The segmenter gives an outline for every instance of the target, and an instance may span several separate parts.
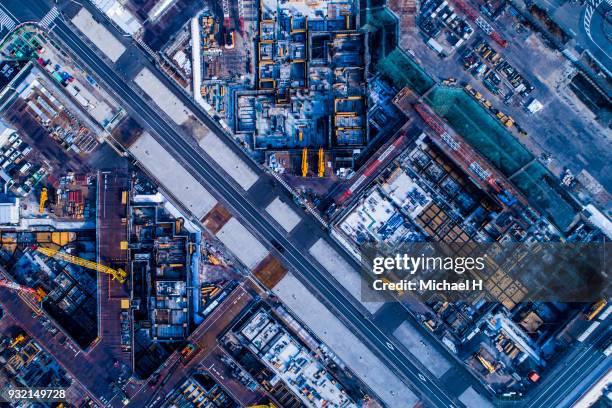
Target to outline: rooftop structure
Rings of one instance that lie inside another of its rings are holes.
[[[346,395],[345,390],[331,375],[313,353],[292,334],[273,316],[266,309],[260,308],[239,329],[239,333],[244,341],[253,352],[297,395],[301,398],[306,406],[346,408],[358,406]]]
[[[231,396],[210,376],[205,374],[195,374],[189,377],[169,396],[168,400],[172,407],[183,408],[209,407],[214,408],[238,408],[239,404],[233,400]]]
[[[134,15],[118,0],[94,0],[92,3],[105,14],[118,26],[125,32],[128,34],[133,35],[142,29],[142,25]]]
[[[20,202],[19,198],[13,196],[9,196],[4,194],[0,194],[0,225],[15,225],[19,223],[20,217],[19,208]]]
[[[155,341],[177,341],[186,338],[189,333],[190,311],[191,307],[188,298],[187,284],[190,265],[190,257],[188,253],[189,236],[180,230],[179,223],[168,216],[162,207],[154,203],[135,203],[130,209],[130,218],[131,232],[129,245],[131,249],[132,268],[137,284],[132,296],[140,307],[137,315],[149,325],[151,339]]]
[[[282,150],[323,149],[343,158],[332,167],[345,167],[347,162],[343,159],[348,158],[350,168],[353,154],[368,143],[366,120],[367,112],[365,69],[366,62],[364,34],[355,30],[356,13],[352,2],[283,3],[272,0],[261,2],[260,36],[257,46],[257,70],[256,91],[237,92],[236,106],[241,108],[234,123],[236,132],[253,133],[253,146],[259,150]],[[304,154],[302,175],[317,174],[321,177],[324,172],[308,172],[306,163],[308,156]]]

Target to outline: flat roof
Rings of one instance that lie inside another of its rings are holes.
[[[266,210],[287,232],[291,232],[296,225],[301,221],[301,218],[290,205],[280,200],[277,196],[266,208]]]
[[[107,29],[101,24],[95,21],[89,11],[82,7],[75,17],[71,20],[73,24],[91,40],[97,48],[101,50],[113,63],[117,61],[125,51],[126,47]]]
[[[209,128],[198,122],[202,129],[204,136],[200,139],[199,144],[202,149],[244,190],[248,190],[259,178],[256,172],[249,166],[247,162],[232,150],[219,136],[212,132]]]
[[[365,383],[376,393],[389,408],[403,408],[415,406],[420,399],[367,347],[325,306],[290,272],[274,287],[273,291],[294,313],[305,324]]]
[[[136,142],[129,147],[129,150],[145,169],[155,177],[161,184],[163,188],[169,192],[191,212],[196,218],[201,219],[216,205],[217,201],[191,174],[168,153],[165,148],[156,141],[150,134],[145,132]]]
[[[189,118],[191,112],[169,88],[147,68],[145,67],[135,77],[134,81],[153,101],[156,105],[174,121],[180,125],[185,123]]]
[[[244,225],[239,222],[236,218],[232,218],[215,234],[227,248],[244,264],[251,269],[255,267],[268,255],[268,251],[255,236],[248,231]]]

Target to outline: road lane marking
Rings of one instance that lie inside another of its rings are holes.
[[[161,128],[154,131],[162,137],[168,136],[176,142],[173,147],[177,152],[186,156],[194,161],[192,165],[195,169],[205,173],[206,176],[210,177],[214,176],[214,180],[218,182],[218,175],[214,174],[205,167],[199,160],[206,161],[201,155],[194,156],[198,152],[192,152],[185,146],[189,146],[180,136],[176,139],[172,137],[173,133],[178,135],[178,132],[164,119],[147,111],[142,106],[140,115],[145,119],[149,119]],[[328,292],[329,297],[334,299],[337,303],[337,308],[344,311],[347,317],[352,317],[354,320],[353,324],[371,336],[370,341],[378,346],[380,353],[380,346],[384,344],[383,339],[389,342],[389,338],[377,327],[370,322],[378,333],[374,333],[371,328],[364,324],[363,320],[360,316],[359,312],[347,308],[342,299],[340,299],[335,291],[328,289],[324,281],[324,273],[320,272],[320,268],[316,268],[317,274],[311,272],[311,276],[318,282],[322,289]],[[259,224],[252,227],[265,227],[265,219],[261,213],[250,203],[242,203],[236,196],[236,192],[231,192],[223,183],[213,188],[220,193],[224,193],[235,199],[235,203],[233,205],[240,214],[242,209],[251,215],[252,219],[249,224]],[[99,66],[94,58],[87,54],[88,51],[79,46],[79,43],[70,36],[71,34],[81,41],[75,33],[68,33],[63,29],[61,25],[57,24],[55,28],[67,35],[67,39],[77,49],[83,52],[84,56],[78,56],[86,62],[90,66]],[[310,270],[296,256],[294,252],[298,250],[293,243],[285,238],[276,230],[271,227],[262,229],[267,230],[270,235],[274,236],[271,230],[283,240],[285,240],[293,250],[285,253],[282,257],[292,259],[294,264],[301,266],[305,270]],[[393,359],[389,359],[396,368],[402,369],[410,375],[415,376],[418,371],[417,367],[408,366],[404,360],[393,355]],[[428,384],[424,385],[428,392],[446,407],[446,403],[441,399],[441,395],[448,400],[451,400],[435,381],[430,381],[435,389],[431,389]],[[137,93],[130,87],[121,98],[127,102],[131,102],[140,106],[144,103]],[[121,89],[125,84],[121,84],[111,75],[107,74],[108,78],[104,81],[109,85],[113,85]],[[116,75],[110,68],[107,63],[94,54],[114,75]],[[130,91],[141,100],[137,100],[129,93]],[[258,214],[263,221],[259,220],[254,214]],[[402,354],[403,358],[408,362],[408,358]],[[162,122],[169,130],[160,125]],[[249,211],[248,207],[249,205],[253,208]],[[402,376],[407,376],[403,372]],[[416,386],[412,380],[413,386]],[[351,304],[355,309],[357,308]]]

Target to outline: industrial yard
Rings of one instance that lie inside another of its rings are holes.
[[[607,250],[612,238],[610,164],[610,62],[605,51],[609,6],[603,2],[525,2],[521,0],[256,1],[98,0],[83,3],[66,0],[3,1],[0,6],[0,403],[12,407],[147,407],[290,408],[551,407],[605,406],[609,403],[611,299]],[[16,389],[39,391],[28,398],[17,397]],[[44,398],[42,389],[56,389],[59,398]]]

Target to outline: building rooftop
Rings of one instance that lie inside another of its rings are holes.
[[[240,332],[247,340],[250,347],[304,402],[308,406],[345,408],[358,406],[346,395],[345,390],[331,375],[306,346],[301,343],[286,329],[264,309],[260,309],[243,327]]]

